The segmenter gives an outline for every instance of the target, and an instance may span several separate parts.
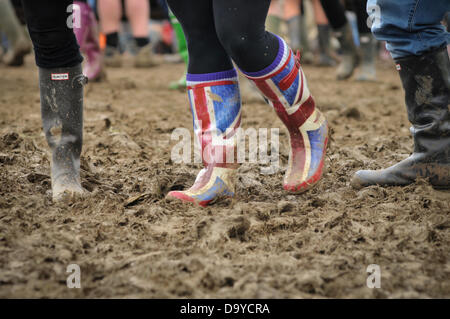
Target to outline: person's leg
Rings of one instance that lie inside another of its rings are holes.
[[[133,36],[137,40],[141,40],[146,43],[142,45],[138,43],[138,46],[143,46],[148,44],[149,29],[148,25],[150,13],[149,2],[146,0],[125,0],[125,8],[128,19],[129,19]]]
[[[446,11],[450,10],[450,2],[445,0],[439,0],[433,1],[432,7],[423,1],[415,0],[401,0],[397,1],[379,0],[368,0],[367,9],[371,18],[381,14],[381,17],[376,18],[371,28],[373,33],[378,40],[383,40],[387,42],[387,48],[393,58],[396,59],[406,57],[413,55],[418,56],[433,49],[438,48],[446,44],[450,41],[449,34],[445,32],[445,27],[440,23]]]
[[[378,39],[387,41],[387,47],[396,63],[405,92],[405,99],[409,120],[412,124],[411,131],[414,141],[414,151],[411,156],[395,165],[383,170],[365,170],[356,172],[352,180],[352,185],[356,188],[377,184],[386,186],[411,184],[418,178],[427,178],[432,185],[439,188],[450,188],[450,113],[449,109],[450,97],[450,63],[446,48],[448,36],[444,28],[440,23],[446,11],[450,10],[450,2],[443,0],[434,1],[432,7],[423,1],[416,0],[382,1],[369,0],[368,7],[368,13],[377,12],[382,16],[375,16],[375,20],[372,26],[372,30]]]
[[[52,151],[51,172],[53,198],[57,200],[65,193],[83,193],[80,181],[80,156],[82,145],[83,107],[83,86],[86,80],[82,73],[81,66],[82,58],[79,52],[79,48],[73,31],[67,24],[70,13],[67,12],[68,6],[72,4],[72,0],[23,0],[26,20],[35,51],[36,64],[39,68],[39,82],[41,97],[41,112],[43,127],[47,141]]]
[[[122,62],[121,55],[119,51],[119,39],[120,21],[122,14],[122,5],[120,0],[98,0],[98,10],[101,28],[106,37],[106,46],[104,54],[105,58],[104,60],[106,65],[110,67],[118,67],[122,66]]]
[[[150,9],[148,0],[125,0],[125,10],[131,26],[133,36],[137,49],[137,53],[134,60],[134,65],[137,67],[150,67],[156,64],[153,57],[151,45],[149,43],[149,19]]]
[[[334,66],[336,61],[331,57],[330,46],[330,40],[331,36],[330,31],[330,26],[328,22],[327,18],[321,4],[319,0],[313,0],[313,4],[316,24],[317,24],[318,33],[319,51],[319,59],[318,64],[321,66]]]
[[[300,40],[301,36],[300,31],[300,19],[301,15],[300,8],[300,0],[284,0],[284,19],[287,23],[289,38],[291,47],[295,50],[300,50],[301,48]]]
[[[272,64],[278,54],[279,44],[279,38],[265,30],[265,22],[270,3],[270,0],[250,0],[246,1],[232,0],[228,1],[224,0],[213,0],[214,20],[218,36],[223,46],[233,60],[241,69],[245,66],[244,72],[257,72]],[[251,18],[248,17],[251,13]]]
[[[450,12],[449,10],[446,14],[444,21],[445,21],[447,32],[450,32]],[[448,41],[447,46],[447,50],[450,57],[450,41]]]
[[[269,10],[268,16],[266,20],[266,26],[268,30],[275,33],[279,33],[280,31],[281,24],[283,20],[283,10],[282,5],[280,0],[272,0],[270,5]]]
[[[284,181],[284,188],[289,191],[299,192],[307,190],[320,179],[324,162],[328,131],[327,123],[324,116],[315,106],[314,101],[308,89],[305,76],[300,66],[299,56],[294,54],[283,39],[265,31],[264,24],[270,1],[266,0],[213,0],[215,23],[219,38],[227,51],[246,76],[253,81],[286,126],[289,132],[291,147],[288,167]]]
[[[108,35],[117,34],[120,29],[120,21],[122,13],[122,8],[120,0],[98,0],[98,10],[102,31],[106,35],[107,39],[107,45],[108,43]],[[109,40],[110,45],[117,46],[117,43],[111,36]],[[114,43],[110,42],[114,41]]]
[[[187,82],[188,94],[193,116],[194,131],[197,142],[201,150],[201,157],[204,167],[198,175],[193,186],[185,191],[173,191],[168,193],[167,198],[191,202],[204,206],[220,196],[233,196],[235,189],[235,177],[237,170],[237,164],[234,158],[237,142],[235,134],[240,125],[241,113],[241,103],[237,75],[230,58],[217,37],[213,16],[212,0],[168,0],[169,7],[182,25],[186,37],[189,55]]]
[[[299,21],[300,37],[301,55],[301,59],[303,64],[312,64],[314,61],[314,55],[310,47],[310,41],[309,41],[307,20],[306,7],[303,0],[301,0],[299,4],[300,10]]]
[[[19,66],[23,65],[25,55],[30,52],[31,48],[29,41],[23,29],[9,0],[0,0],[0,32],[4,33],[8,40],[9,47],[7,53],[1,58],[2,62],[9,66]]]
[[[333,29],[340,44],[341,50],[341,61],[338,66],[337,71],[337,80],[343,80],[349,78],[353,73],[359,62],[359,58],[355,44],[353,40],[353,36],[350,24],[347,20],[345,13],[345,9],[339,0],[320,0],[328,20]]]
[[[367,22],[368,20],[368,16],[366,8],[367,6],[367,0],[353,0],[353,9],[356,14],[357,18],[358,31],[360,36],[361,67],[356,77],[356,81],[372,81],[376,80],[376,71],[375,64],[376,60],[377,44],[376,40],[372,34]]]

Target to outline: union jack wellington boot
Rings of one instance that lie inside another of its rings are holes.
[[[237,74],[234,69],[229,71],[205,74],[187,74],[187,89],[193,118],[194,132],[201,151],[201,156],[204,167],[199,173],[192,187],[184,191],[172,191],[167,194],[167,198],[176,198],[186,202],[191,202],[204,207],[217,197],[233,197],[235,192],[235,178],[238,166],[235,156],[237,145],[237,133],[241,120],[241,102]]]
[[[290,143],[291,147],[287,171],[284,180],[284,189],[293,192],[302,192],[307,190],[317,183],[321,178],[328,139],[328,126],[325,117],[315,106],[314,100],[308,89],[305,76],[300,65],[300,54],[295,55],[282,39],[279,37],[279,51],[275,61],[267,68],[259,72],[243,72],[247,77],[254,82],[269,104],[273,106],[277,114],[286,126],[289,132]]]

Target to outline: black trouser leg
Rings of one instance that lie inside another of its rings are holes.
[[[168,4],[180,22],[185,33],[189,52],[189,61],[188,72],[193,74],[218,72],[232,69],[230,56],[240,68],[248,72],[253,72],[261,70],[270,65],[274,60],[278,52],[278,39],[272,34],[265,31],[265,21],[271,0],[168,0]]]
[[[58,200],[65,194],[83,193],[80,178],[80,157],[82,145],[83,115],[83,86],[86,80],[82,73],[81,66],[82,59],[74,32],[68,24],[68,19],[71,13],[67,13],[68,7],[72,4],[72,0],[22,0],[29,31],[35,50],[36,63],[39,68],[39,82],[41,97],[41,113],[44,132],[52,153],[51,170],[53,199]]]
[[[228,53],[239,67],[243,70],[249,72],[259,71],[270,65],[276,58],[278,51],[279,42],[275,35],[270,33],[265,30],[265,23],[270,4],[270,0],[213,0],[214,19],[218,36],[222,44]]]
[[[342,28],[347,22],[347,19],[345,13],[345,9],[343,5],[341,4],[340,0],[321,0],[321,3],[328,20],[332,28],[335,30]]]
[[[368,15],[366,10],[367,4],[367,0],[353,0],[352,3],[352,9],[356,15],[357,19],[357,23],[358,29],[360,35],[364,35],[370,33],[371,31],[367,24]]]
[[[229,70],[233,68],[232,63],[227,53],[220,42],[217,36],[214,20],[212,4],[212,0],[168,0],[168,5],[181,24],[186,38],[189,54],[188,73],[194,74],[211,73],[219,72]]]
[[[79,48],[73,30],[67,25],[67,21],[71,13],[66,10],[73,2],[72,0],[22,0],[28,29],[32,40],[35,52],[36,63],[39,67],[46,68],[72,67],[82,62],[82,58],[79,52]]]

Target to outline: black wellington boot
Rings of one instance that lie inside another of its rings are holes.
[[[87,78],[82,74],[81,64],[74,67],[70,67],[51,69],[39,68],[39,79],[41,99],[41,112],[43,127],[47,140],[52,152],[51,170],[52,190],[52,194],[53,200],[58,200],[64,197],[65,194],[71,195],[84,193],[80,181],[80,157],[82,146],[83,116],[83,85],[87,82]]]
[[[340,44],[342,53],[341,57],[341,61],[338,66],[336,71],[338,80],[343,80],[347,79],[351,77],[355,69],[359,65],[360,59],[359,54],[353,39],[352,29],[348,21],[344,26],[334,31]]]
[[[422,55],[403,58],[396,61],[406,96],[406,103],[409,120],[412,124],[411,130],[414,140],[414,152],[410,157],[391,167],[381,170],[364,170],[356,172],[351,183],[353,187],[358,188],[377,184],[383,186],[406,185],[413,183],[417,178],[427,178],[434,188],[450,189],[450,113],[449,109],[450,93],[450,64],[447,49],[443,47]]]

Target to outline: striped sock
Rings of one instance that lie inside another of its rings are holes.
[[[188,87],[192,87],[200,84],[223,81],[237,81],[237,73],[235,69],[231,69],[231,70],[219,72],[212,73],[198,74],[194,74],[188,73],[186,78]]]

